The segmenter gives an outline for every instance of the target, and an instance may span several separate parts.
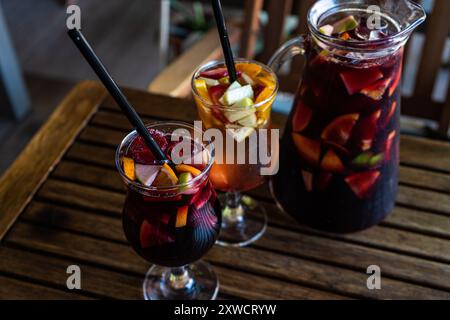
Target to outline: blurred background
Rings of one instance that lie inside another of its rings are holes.
[[[206,60],[221,57],[209,1],[169,0],[0,0],[0,116],[0,173],[6,169],[63,98],[78,81],[97,78],[66,36],[66,5],[75,4],[80,6],[83,31],[116,80],[121,85],[173,96],[189,96],[184,81],[200,63]],[[407,104],[414,104],[409,113],[417,118],[423,115],[423,120],[405,117],[403,129],[414,134],[431,136],[442,139],[448,138],[440,117],[450,118],[446,109],[450,108],[447,98],[448,94],[450,50],[448,19],[437,17],[439,11],[441,15],[447,14],[444,10],[433,10],[436,5],[434,0],[419,1],[437,18],[421,27],[408,45],[403,91]],[[295,0],[222,0],[236,55],[251,57],[266,62],[275,49],[285,40],[305,30],[304,12],[315,1]],[[287,87],[276,103],[275,111],[289,113],[293,97]],[[448,0],[435,0],[444,8],[448,8]],[[183,79],[174,85],[171,76]],[[294,74],[298,78],[301,67]],[[420,91],[420,95],[415,95],[415,90]]]

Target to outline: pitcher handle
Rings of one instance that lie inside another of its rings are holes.
[[[306,40],[306,36],[301,35],[288,41],[281,46],[273,56],[269,60],[268,64],[276,74],[278,72],[284,63],[298,55],[304,55],[306,50],[305,47]]]

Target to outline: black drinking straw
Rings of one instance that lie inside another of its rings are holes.
[[[219,0],[211,0],[215,18],[218,30],[227,68],[231,83],[237,81],[237,75],[233,55],[226,26],[221,4]]]
[[[123,93],[112,78],[86,39],[80,31],[76,29],[70,29],[68,34],[82,54],[119,106],[132,125],[133,125],[138,133],[144,140],[153,154],[159,161],[168,163],[169,161],[159,146],[152,137],[148,131],[145,125],[137,113],[131,105]]]

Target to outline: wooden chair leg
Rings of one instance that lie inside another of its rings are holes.
[[[7,26],[1,5],[0,6],[0,88],[0,96],[3,92],[2,102],[4,100],[9,110],[0,110],[0,114],[7,115],[13,115],[14,118],[19,119],[25,116],[30,108],[30,102],[19,64],[12,44]]]
[[[243,58],[252,59],[255,55],[255,49],[258,37],[258,33],[260,29],[259,17],[263,6],[264,0],[245,0],[244,17],[244,24],[240,44],[240,56]]]

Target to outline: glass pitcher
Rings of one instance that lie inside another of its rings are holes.
[[[426,15],[422,7],[408,0],[366,0],[320,0],[315,3],[308,13],[309,34],[297,37],[284,44],[272,58],[269,64],[274,70],[279,70],[282,65],[296,55],[301,54],[306,55],[306,64],[281,144],[279,173],[271,180],[272,192],[281,208],[302,223],[320,230],[341,233],[355,232],[373,226],[385,218],[394,208],[398,185],[399,150],[400,132],[399,127],[403,49],[413,30],[426,19]]]

